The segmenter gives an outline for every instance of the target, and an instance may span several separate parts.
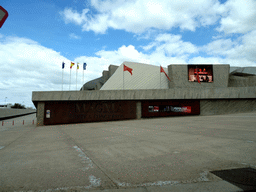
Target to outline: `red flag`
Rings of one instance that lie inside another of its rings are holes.
[[[198,83],[200,83],[201,84],[198,73],[197,71],[197,77]]]
[[[196,67],[197,79],[199,84],[200,83],[201,84],[199,77],[199,69],[198,71]]]
[[[170,79],[162,67],[160,65],[160,73],[163,72],[169,80],[170,82],[171,80]]]
[[[125,64],[124,67],[123,71],[129,71],[131,74],[132,76],[132,70],[134,69],[127,67]]]

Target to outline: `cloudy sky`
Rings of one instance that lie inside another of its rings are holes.
[[[46,0],[11,0],[2,1],[0,5],[8,11],[9,16],[0,30],[0,104],[9,103],[20,103],[32,108],[32,91],[62,91],[62,61],[66,63],[63,73],[63,90],[69,90],[70,82],[70,62],[87,63],[87,68],[84,72],[84,82],[100,77],[110,64],[119,65],[124,61],[140,62],[155,65],[161,65],[165,67],[170,64],[192,64],[196,63],[227,64],[234,66],[256,66],[256,0],[183,0],[179,1],[161,0],[60,0],[53,1]],[[71,72],[71,90],[76,90],[76,71],[77,73],[77,90],[83,85],[83,71],[81,65],[78,71],[74,66]]]

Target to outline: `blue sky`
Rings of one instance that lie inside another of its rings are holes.
[[[13,0],[0,3],[8,12],[9,16],[0,30],[0,66],[1,72],[0,93],[0,104],[4,104],[6,96],[7,103],[22,103],[32,108],[32,91],[60,91],[62,87],[62,75],[61,62],[65,62],[63,89],[69,91],[70,62],[87,63],[87,69],[84,73],[84,82],[100,77],[103,70],[107,70],[109,64],[120,65],[125,61],[131,61],[166,66],[170,64],[191,64],[195,63],[226,64],[233,66],[256,66],[256,0],[194,0],[173,1],[165,0],[90,0],[86,1],[80,0],[51,1],[46,0]],[[80,66],[77,77],[77,90],[83,85],[82,77],[83,72]],[[76,69],[72,68],[71,90],[76,90]]]

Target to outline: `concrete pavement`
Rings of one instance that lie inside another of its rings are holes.
[[[171,191],[241,191],[241,189],[229,183],[210,173],[209,171],[236,168],[249,167],[256,168],[256,131],[255,126],[256,113],[242,113],[236,114],[209,116],[198,116],[155,118],[149,119],[103,122],[36,127],[36,123],[32,125],[32,120],[36,119],[35,114],[8,120],[12,122],[14,120],[21,123],[5,124],[0,129],[0,191],[104,191]],[[27,124],[22,124],[24,117]]]

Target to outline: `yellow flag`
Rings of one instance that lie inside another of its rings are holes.
[[[76,64],[72,62],[71,63],[70,69],[72,69],[72,65],[73,66]]]

